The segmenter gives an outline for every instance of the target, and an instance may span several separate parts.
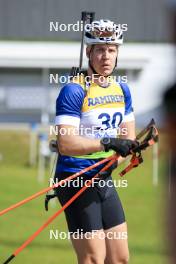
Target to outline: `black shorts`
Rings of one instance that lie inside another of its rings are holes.
[[[88,187],[69,207],[65,209],[65,214],[68,226],[69,232],[77,232],[79,231],[83,233],[103,229],[105,230],[125,222],[125,218],[123,209],[118,195],[115,189],[111,176],[109,176],[104,179],[102,175],[101,182],[97,180],[93,187]],[[58,187],[55,191],[60,202],[62,206],[76,193],[82,188],[81,184],[77,187],[73,186],[73,182],[68,185],[64,187]],[[61,175],[55,175],[55,181],[63,179],[73,174],[71,173],[64,173]],[[84,175],[79,177],[81,179],[88,180]]]

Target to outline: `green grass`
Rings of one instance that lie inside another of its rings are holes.
[[[161,154],[160,161],[160,173],[159,186],[155,187],[152,184],[152,173],[151,150],[147,150],[144,156],[145,161],[142,165],[126,175],[125,177],[128,181],[128,188],[117,188],[124,207],[128,225],[129,239],[129,244],[131,259],[130,264],[163,264],[167,263],[166,240],[164,237],[165,222],[164,209],[165,205],[163,188],[164,182],[162,172],[165,166],[164,159]],[[0,210],[1,210],[29,196],[47,186],[48,183],[47,176],[42,184],[37,181],[37,167],[32,168],[28,166],[29,148],[28,144],[29,140],[29,135],[21,132],[0,132],[0,152],[3,156],[3,160],[0,163]],[[50,206],[49,212],[44,212],[44,196],[42,196],[0,217],[0,264],[8,257],[36,230],[55,212],[60,208],[57,202]],[[62,214],[47,228],[24,250],[15,258],[14,263],[23,264],[40,263],[45,264],[68,263],[76,264],[76,258],[70,242],[67,240],[49,240],[49,230],[67,231],[64,214]],[[118,173],[119,169],[114,172],[114,179],[119,179]]]

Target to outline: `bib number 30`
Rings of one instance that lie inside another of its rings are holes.
[[[98,116],[99,117],[97,118],[102,120],[102,125],[106,126],[102,129],[117,128],[119,128],[117,127],[121,124],[122,120],[122,114],[119,112],[115,112],[117,113],[114,113],[112,117],[108,114],[107,113],[103,113]]]

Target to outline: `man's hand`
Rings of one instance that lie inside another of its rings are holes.
[[[130,154],[130,151],[134,148],[138,146],[138,142],[133,140],[126,139],[114,138],[104,138],[101,140],[101,144],[104,145],[104,148],[107,153],[110,149],[111,149],[115,151],[123,157],[125,157]]]

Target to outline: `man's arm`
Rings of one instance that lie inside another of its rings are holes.
[[[131,149],[137,146],[135,141],[129,139],[109,138],[109,139],[108,143],[106,140],[106,143],[99,139],[91,139],[83,137],[78,135],[78,129],[76,129],[76,127],[69,125],[58,125],[58,144],[59,152],[63,155],[67,155],[71,156],[78,155],[84,155],[100,151],[106,151],[113,150],[120,154],[121,156],[125,157],[129,154]]]
[[[58,125],[58,132],[57,139],[59,151],[61,154],[62,155],[76,156],[77,155],[84,155],[96,152],[103,151],[104,149],[103,145],[101,144],[99,139],[91,139],[81,136],[77,135],[78,133],[78,131],[76,127],[69,125]]]
[[[83,90],[81,86],[77,84],[66,84],[62,89],[56,101],[56,118],[55,123],[57,127],[58,134],[57,137],[59,152],[63,155],[75,156],[78,155],[83,155],[103,150],[103,145],[101,145],[100,140],[92,139],[87,138],[79,135],[79,126],[80,122],[81,110],[85,95]]]

